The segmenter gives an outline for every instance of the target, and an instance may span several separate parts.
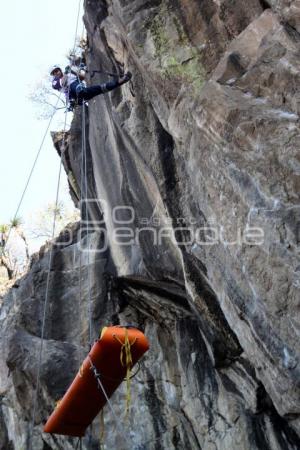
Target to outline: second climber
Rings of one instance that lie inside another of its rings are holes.
[[[69,104],[69,110],[72,110],[76,103],[77,104],[82,105],[83,101],[87,101],[90,100],[96,96],[111,91],[127,82],[132,78],[132,74],[128,71],[126,74],[111,81],[97,85],[87,87],[85,81],[85,70],[80,67],[74,70],[69,66],[65,67],[64,74],[58,64],[52,67],[50,74],[53,77],[52,84],[53,89],[64,92]]]

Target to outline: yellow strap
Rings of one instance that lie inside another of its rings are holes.
[[[109,327],[103,327],[103,328],[100,335],[100,340],[101,340],[105,333],[108,328]]]
[[[130,343],[128,335],[128,331],[126,327],[125,330],[125,335],[124,344],[117,335],[114,335],[115,339],[121,344],[120,361],[122,366],[126,366],[126,417],[127,417],[131,401],[130,389],[131,377],[131,371],[133,363],[132,359],[131,348],[135,343],[137,339],[138,338],[134,338],[132,342]],[[124,361],[124,357],[125,359],[125,364]]]

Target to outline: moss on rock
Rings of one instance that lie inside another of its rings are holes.
[[[190,83],[194,89],[199,90],[202,86],[205,80],[205,72],[200,59],[197,49],[192,46],[184,29],[179,21],[171,12],[166,5],[163,5],[157,14],[148,26],[154,44],[155,50],[154,56],[158,63],[158,70],[164,78],[170,79],[174,78],[182,83]],[[172,39],[168,30],[170,27],[174,27],[172,31],[176,30],[177,39]],[[185,53],[184,57],[181,53]]]

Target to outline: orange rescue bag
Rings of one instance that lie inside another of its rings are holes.
[[[88,356],[84,361],[74,380],[63,397],[58,403],[56,408],[48,420],[44,428],[44,432],[79,437],[84,436],[86,429],[104,406],[106,403],[106,398],[99,386],[93,370],[93,366],[100,375],[100,380],[109,399],[124,379],[126,375],[127,369],[125,361],[125,341],[129,342],[132,361],[131,368],[149,348],[149,344],[147,339],[142,332],[135,328],[112,326],[103,329],[100,339],[95,342]]]

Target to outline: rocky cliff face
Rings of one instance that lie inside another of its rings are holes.
[[[88,312],[91,307],[93,339],[105,323],[132,324],[144,329],[152,347],[133,382],[130,424],[121,418],[117,427],[107,409],[105,448],[128,450],[190,449],[215,450],[287,450],[300,448],[299,353],[300,264],[299,259],[300,221],[299,196],[300,179],[299,138],[300,2],[284,0],[168,0],[111,0],[85,0],[85,20],[88,36],[87,62],[90,70],[118,71],[130,69],[134,74],[132,82],[113,92],[89,102],[86,125],[87,159],[87,197],[81,168],[82,111],[76,111],[63,161],[69,177],[72,199],[88,198],[89,226],[74,225],[62,234],[54,247],[41,374],[41,389],[34,432],[33,449],[75,449],[75,440],[46,435],[41,432],[43,422],[74,376],[88,345]],[[1,376],[0,449],[25,449],[32,409],[32,389],[36,379],[49,251],[45,247],[35,259],[28,275],[10,291],[1,308]],[[99,430],[96,422],[83,443],[85,449],[99,448]],[[123,418],[125,390],[121,388],[114,397],[115,410]],[[103,81],[105,76],[97,73],[90,82],[94,84]],[[60,152],[61,136],[55,135],[55,145]],[[82,252],[89,242],[93,252]]]

